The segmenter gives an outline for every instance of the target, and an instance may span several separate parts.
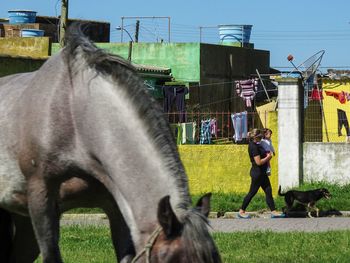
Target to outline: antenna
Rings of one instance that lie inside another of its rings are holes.
[[[325,52],[326,51],[322,50],[313,55],[303,62],[297,66],[293,63],[293,59],[294,59],[293,55],[291,54],[288,55],[287,59],[292,65],[296,69],[287,74],[289,75],[295,72],[297,72],[302,75],[301,76],[304,82],[308,81],[310,77],[314,75],[319,67]]]

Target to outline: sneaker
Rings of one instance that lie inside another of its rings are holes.
[[[285,214],[281,212],[278,212],[274,211],[276,212],[271,212],[271,218],[284,218],[287,216]]]
[[[237,218],[244,219],[249,219],[252,217],[250,215],[244,212],[238,212],[237,214]]]

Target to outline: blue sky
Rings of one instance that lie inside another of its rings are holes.
[[[162,1],[158,0],[136,1],[101,0],[97,1],[79,0],[70,0],[69,17],[75,18],[107,21],[111,23],[111,42],[120,41],[120,32],[114,29],[121,24],[121,17],[134,16],[142,16],[151,17],[155,16],[170,17],[171,29],[171,41],[178,42],[199,42],[199,27],[203,27],[202,38],[204,42],[213,43],[219,43],[217,24],[248,24],[253,25],[251,39],[257,49],[269,50],[271,54],[271,66],[276,67],[291,66],[286,58],[289,53],[294,54],[295,64],[299,64],[313,54],[322,49],[326,51],[321,64],[322,67],[343,67],[350,69],[350,0],[317,1],[299,0],[290,1],[282,0],[261,0],[239,1],[228,0],[222,1],[192,0]],[[60,0],[1,0],[0,11],[0,17],[7,17],[7,11],[13,9],[26,9],[38,11],[38,15],[54,16],[60,13]],[[154,41],[167,40],[168,29],[167,25],[168,19],[140,19],[140,41]],[[124,19],[125,28],[133,35],[136,19]],[[128,37],[124,35],[124,42]]]

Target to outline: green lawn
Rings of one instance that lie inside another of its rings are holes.
[[[337,185],[333,185],[325,183],[315,183],[311,184],[305,184],[295,189],[308,190],[325,187],[331,192],[332,198],[328,200],[322,199],[317,203],[317,207],[323,210],[328,210],[332,209],[339,210],[350,210],[350,185],[341,186]],[[211,201],[211,211],[219,212],[223,214],[225,212],[238,211],[242,203],[245,194],[233,194],[213,193]],[[260,211],[268,208],[267,207],[264,194],[257,194],[252,201],[248,207],[247,211]],[[67,213],[101,213],[102,210],[95,208],[91,209],[85,208],[81,208],[77,209],[73,209]],[[280,209],[285,206],[283,197],[277,196],[279,197],[275,197],[276,207]],[[192,197],[194,205],[201,195],[193,195]]]
[[[215,233],[214,237],[222,256],[223,262],[244,262],[251,263],[255,262],[264,263],[264,262],[271,263],[275,262],[278,263],[292,262],[299,263],[305,262],[309,263],[344,262],[349,262],[350,256],[350,231],[333,231],[321,233],[298,233],[296,232],[290,233],[256,232],[248,233]]]
[[[305,190],[310,190],[324,187],[328,189],[332,195],[332,198],[327,200],[326,199],[322,199],[317,203],[317,207],[322,210],[328,210],[332,209],[339,210],[350,210],[350,185],[341,186],[337,185],[333,185],[325,183],[315,183],[311,184],[306,184],[294,189]],[[222,213],[232,211],[238,211],[242,203],[245,194],[231,194],[213,193],[211,201],[211,211],[220,212]],[[250,204],[247,209],[249,211],[260,211],[268,208],[267,207],[265,199],[265,195],[258,193],[252,200]],[[276,208],[280,209],[285,206],[284,201],[284,197],[275,197]],[[199,199],[200,195],[195,195],[197,196],[192,196],[194,203]]]
[[[114,251],[111,240],[110,236],[110,232],[108,227],[98,227],[90,226],[86,227],[78,226],[71,226],[67,227],[61,227],[60,247],[63,255],[63,261],[66,263],[101,263],[114,262],[116,261]],[[42,262],[40,259],[35,262]]]
[[[350,231],[332,231],[321,233],[275,233],[271,232],[231,233],[215,233],[213,236],[222,256],[223,262],[241,262],[278,263],[291,262],[300,263],[305,262],[309,263],[341,262],[349,262],[350,256]],[[109,235],[109,229],[106,227],[84,227],[71,226],[62,228],[60,245],[63,256],[64,262],[70,263],[94,263],[115,262],[114,253]]]

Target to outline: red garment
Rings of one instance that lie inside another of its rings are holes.
[[[318,101],[323,100],[323,95],[322,90],[318,90],[317,86],[314,86],[314,87],[311,94],[311,100],[315,100]]]
[[[332,91],[325,91],[326,95],[328,96],[332,96],[336,99],[340,101],[339,102],[342,104],[345,104],[347,100],[347,96],[346,92],[342,91],[340,92]]]

